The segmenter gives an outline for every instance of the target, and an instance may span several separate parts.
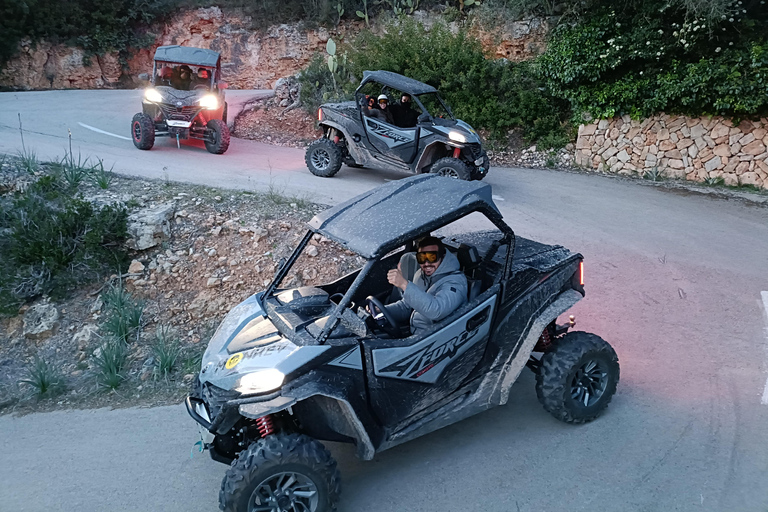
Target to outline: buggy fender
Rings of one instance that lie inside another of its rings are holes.
[[[280,396],[269,401],[244,404],[239,406],[239,411],[242,416],[254,419],[285,410],[299,402],[315,397],[324,397],[337,406],[337,426],[351,437],[356,438],[357,456],[363,460],[371,460],[376,452],[365,428],[347,399],[327,387],[313,383],[308,383],[287,392],[285,396]]]
[[[498,379],[497,386],[500,392],[499,405],[504,405],[508,400],[510,388],[525,366],[536,343],[544,329],[560,315],[569,309],[581,299],[582,295],[575,290],[569,289],[560,294],[554,302],[541,312],[529,328],[524,340],[517,350],[512,352],[502,366]]]
[[[444,148],[447,145],[453,148],[462,148],[462,145],[454,145],[442,140],[438,140],[430,143],[423,150],[418,160],[413,167],[413,172],[418,174],[424,172],[423,169],[446,155],[450,155],[449,151]]]
[[[356,144],[348,143],[347,148],[354,161],[361,165],[369,160],[366,156],[362,154]],[[329,120],[325,120],[319,124],[321,128],[332,128],[341,132],[346,140],[352,140],[352,139],[348,131],[337,122]]]

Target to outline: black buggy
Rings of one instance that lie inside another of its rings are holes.
[[[448,105],[444,102],[435,88],[413,79],[388,71],[365,71],[363,79],[355,94],[355,101],[322,105],[318,112],[318,121],[324,136],[310,144],[306,152],[305,161],[310,171],[317,176],[330,177],[335,175],[343,163],[353,167],[367,167],[402,171],[415,174],[430,173],[466,180],[481,180],[489,171],[489,160],[478,134],[465,122],[455,119]],[[387,97],[390,110],[405,110],[405,115],[396,115],[392,123],[368,114],[377,109],[376,102],[382,94]],[[410,96],[412,105],[404,106],[399,101],[404,93]],[[367,108],[369,98],[374,98],[374,109]]]
[[[555,320],[584,296],[582,256],[560,246],[550,246],[515,236],[492,201],[491,186],[424,174],[388,183],[315,216],[293,254],[282,264],[266,290],[252,296],[230,311],[209,342],[193,392],[185,400],[190,415],[197,421],[213,460],[230,464],[218,495],[222,511],[325,512],[334,510],[340,495],[340,473],[321,440],[354,443],[359,457],[369,461],[375,454],[506,402],[512,386],[525,365],[536,374],[536,393],[544,408],[562,422],[583,423],[596,418],[608,405],[619,381],[619,360],[610,345],[595,334],[569,331],[574,319],[559,326]],[[385,275],[413,247],[414,240],[428,233],[439,237],[457,257],[468,282],[468,302],[420,336],[380,314],[373,317],[365,310],[379,311],[392,292]],[[299,261],[335,244],[358,265],[358,269],[319,286],[302,286]]]
[[[230,141],[230,134],[227,124],[227,105],[225,101],[225,91],[227,84],[221,81],[221,61],[219,53],[211,50],[173,45],[158,47],[155,54],[152,76],[143,76],[151,83],[144,93],[141,113],[134,115],[131,125],[132,140],[138,149],[147,150],[152,149],[156,137],[175,137],[178,146],[180,140],[193,139],[202,140],[210,153],[221,154],[227,151]]]

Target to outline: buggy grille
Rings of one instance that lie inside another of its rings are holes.
[[[221,389],[209,383],[203,384],[202,397],[208,407],[211,416],[211,420],[214,420],[220,413],[225,403],[230,400],[238,398],[241,395],[235,391]]]
[[[162,104],[160,106],[165,118],[170,120],[191,121],[201,110],[201,108],[196,106],[187,106],[177,107],[172,105]]]
[[[471,155],[472,160],[475,160],[485,155],[480,144],[475,143],[471,143],[466,145],[464,149]]]

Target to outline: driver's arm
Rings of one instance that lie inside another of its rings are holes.
[[[467,285],[466,278],[462,275],[455,279],[451,279],[441,284],[440,288],[434,296],[422,290],[417,286],[410,282],[407,285],[401,302],[405,302],[414,310],[430,320],[434,322],[446,317],[467,301]]]

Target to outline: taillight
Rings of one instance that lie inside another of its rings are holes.
[[[319,108],[318,111],[317,115],[318,121],[322,121],[323,119],[323,112],[321,108]]]
[[[583,260],[579,261],[578,269],[572,274],[570,282],[571,288],[577,291],[583,295],[585,295],[584,284],[584,267]]]

